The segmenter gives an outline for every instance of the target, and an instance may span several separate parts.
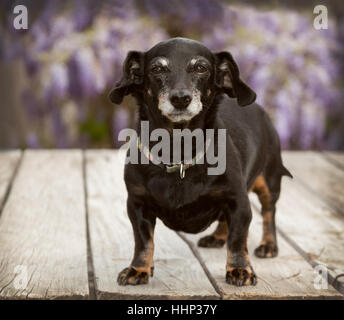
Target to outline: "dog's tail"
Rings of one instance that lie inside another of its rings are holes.
[[[287,176],[291,178],[293,178],[293,177],[289,170],[282,165],[281,164],[281,168],[280,171],[282,176]]]

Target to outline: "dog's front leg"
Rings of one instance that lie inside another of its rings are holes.
[[[153,262],[154,242],[154,230],[156,219],[156,217],[149,214],[146,211],[143,203],[139,202],[134,198],[129,196],[127,202],[127,208],[129,217],[133,228],[135,241],[135,249],[133,258],[130,266],[124,269],[119,273],[117,281],[120,285],[124,285],[131,284],[129,285],[146,284],[149,280],[149,276],[153,276],[153,272],[154,266]]]
[[[227,249],[226,278],[227,283],[239,286],[248,285],[256,285],[257,281],[255,273],[250,263],[248,256],[247,243],[248,231],[252,216],[251,210],[247,194],[243,193],[242,195],[228,202],[226,206],[225,214],[228,225]]]

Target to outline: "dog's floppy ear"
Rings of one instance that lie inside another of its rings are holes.
[[[137,51],[130,51],[127,55],[123,65],[123,74],[122,78],[115,86],[110,93],[109,97],[112,102],[116,104],[120,104],[125,96],[137,90],[139,86],[143,84],[144,72],[144,53]]]
[[[231,97],[236,97],[239,105],[244,106],[248,105],[254,102],[256,98],[256,93],[246,84],[240,79],[240,75],[238,67],[234,60],[232,56],[229,52],[220,52],[215,54],[217,62],[216,77],[216,84],[227,94]]]

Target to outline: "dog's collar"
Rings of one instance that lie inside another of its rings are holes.
[[[185,177],[185,170],[197,164],[204,156],[210,144],[211,140],[207,138],[206,143],[205,150],[203,151],[198,152],[195,157],[192,158],[191,161],[182,161],[178,163],[165,164],[161,164],[161,163],[155,165],[167,170],[165,171],[168,173],[172,173],[178,171],[179,171],[181,180]],[[148,159],[154,164],[153,160],[154,160],[152,153],[151,153],[147,147],[147,146],[142,145],[139,135],[137,139],[137,144],[138,148],[145,156]]]

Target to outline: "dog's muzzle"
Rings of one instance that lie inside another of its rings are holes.
[[[192,93],[188,90],[171,90],[170,95],[169,93],[170,101],[175,108],[179,110],[183,110],[188,107],[188,106],[192,100]]]
[[[201,97],[200,91],[196,90],[192,92],[188,90],[172,90],[170,92],[165,91],[159,94],[159,103],[158,107],[161,111],[163,115],[173,122],[182,122],[189,121],[195,116],[202,110],[202,106]]]

